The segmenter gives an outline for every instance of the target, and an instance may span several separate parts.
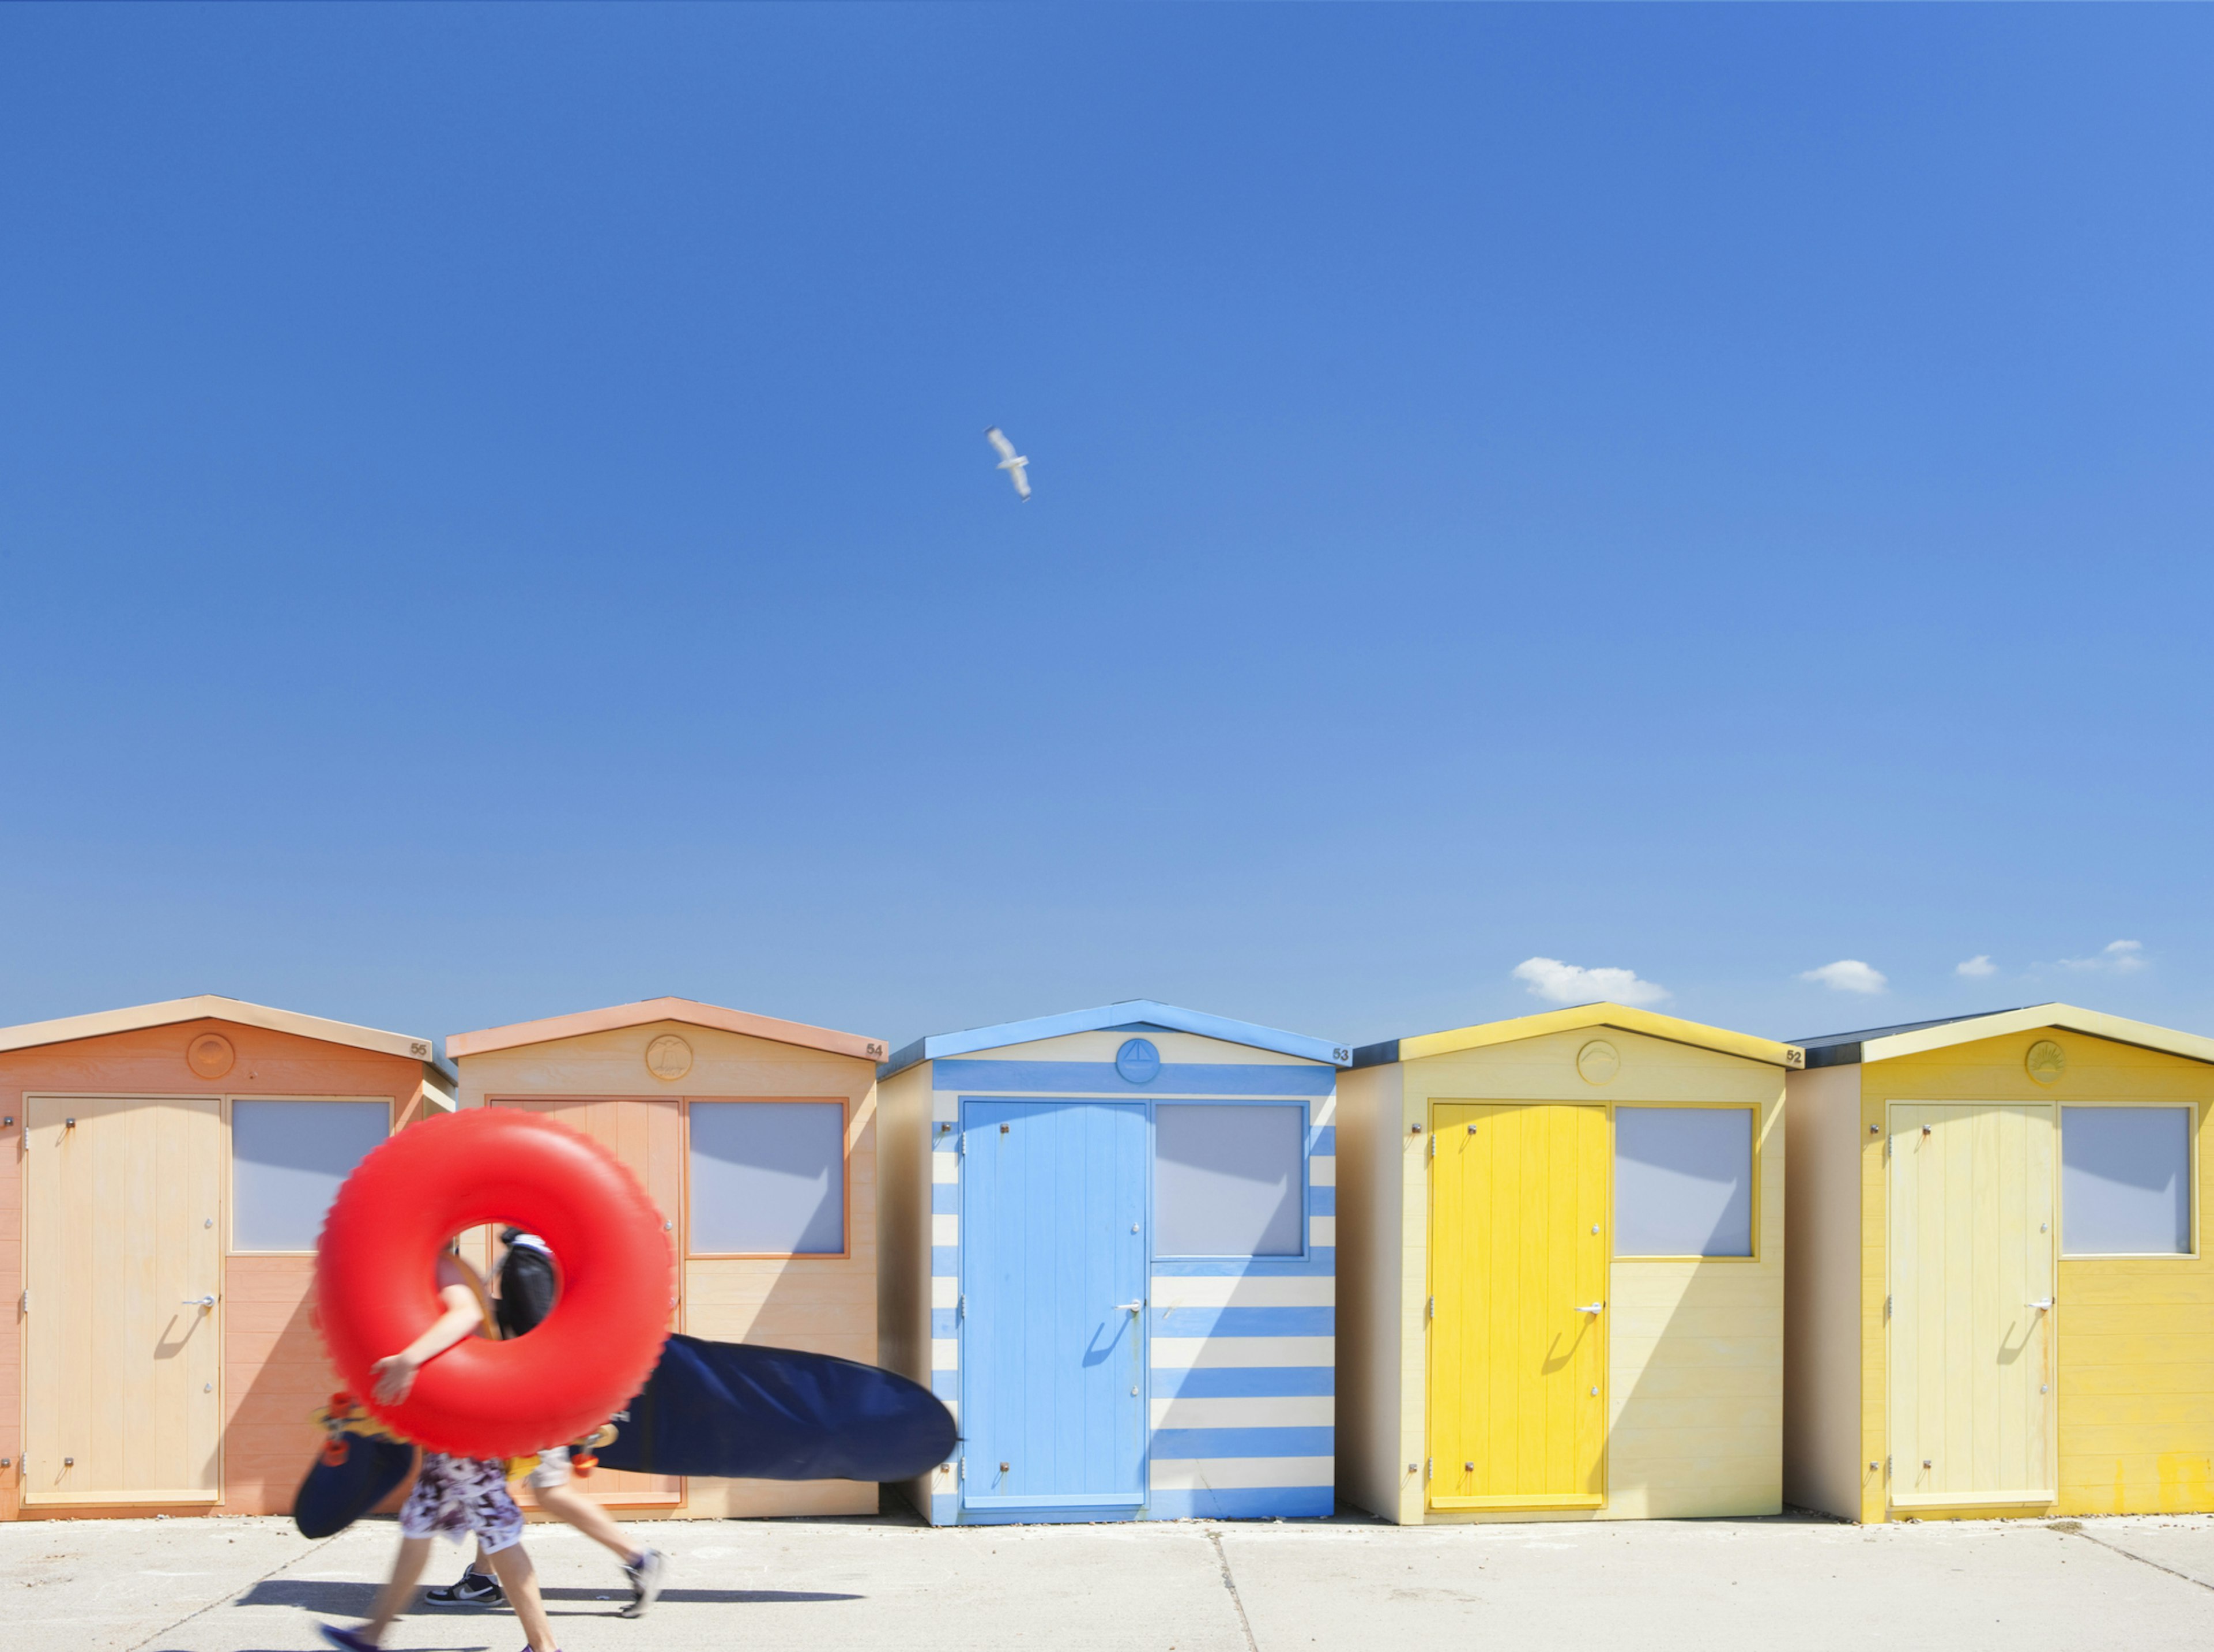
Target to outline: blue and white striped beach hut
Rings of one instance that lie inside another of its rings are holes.
[[[933,1387],[958,1416],[963,1441],[955,1459],[905,1489],[932,1524],[1324,1515],[1332,1511],[1334,1484],[1336,1087],[1345,1046],[1138,1000],[1076,1013],[925,1038],[899,1051],[879,1070],[880,1359]]]

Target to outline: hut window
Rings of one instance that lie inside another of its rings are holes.
[[[1303,1251],[1305,1112],[1301,1107],[1278,1104],[1226,1105],[1173,1104],[1157,1108],[1155,1186],[1156,1254],[1174,1257],[1297,1256]]]
[[[694,1254],[834,1255],[845,1251],[844,1104],[837,1102],[694,1102],[690,1104],[690,1249]]]
[[[231,1103],[232,1193],[231,1247],[235,1251],[313,1251],[326,1214],[340,1184],[366,1153],[390,1134],[390,1106],[387,1101],[256,1100]]]
[[[1615,1255],[1627,1257],[1746,1257],[1752,1256],[1752,1111],[1742,1108],[1618,1107],[1615,1114]]]
[[[2062,1220],[2064,1253],[2072,1256],[2187,1254],[2191,1247],[2190,1107],[2098,1107],[2065,1106],[2062,1111]]]

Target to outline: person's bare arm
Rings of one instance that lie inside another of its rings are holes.
[[[375,1361],[370,1369],[376,1375],[373,1398],[381,1404],[394,1404],[407,1399],[420,1367],[480,1329],[482,1320],[480,1306],[474,1290],[458,1276],[446,1257],[441,1257],[438,1299],[444,1311],[436,1322],[401,1352]]]

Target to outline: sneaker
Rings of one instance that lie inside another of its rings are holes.
[[[624,1618],[641,1618],[661,1593],[667,1561],[666,1556],[657,1550],[647,1548],[635,1566],[626,1565],[624,1570],[633,1591],[633,1599],[618,1613]]]
[[[377,1643],[358,1631],[327,1623],[319,1623],[317,1627],[324,1640],[337,1652],[378,1652]]]
[[[424,1597],[429,1604],[442,1606],[498,1606],[505,1603],[504,1593],[496,1578],[469,1569],[454,1584],[431,1588]]]

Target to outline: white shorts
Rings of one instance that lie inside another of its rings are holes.
[[[425,1452],[414,1486],[399,1515],[403,1537],[421,1539],[439,1532],[459,1539],[473,1534],[480,1539],[487,1553],[498,1552],[519,1542],[523,1527],[523,1516],[506,1486],[504,1459],[476,1459]]]
[[[567,1447],[549,1447],[538,1453],[539,1462],[528,1476],[527,1484],[535,1490],[557,1489],[568,1484],[572,1478],[571,1448]]]

